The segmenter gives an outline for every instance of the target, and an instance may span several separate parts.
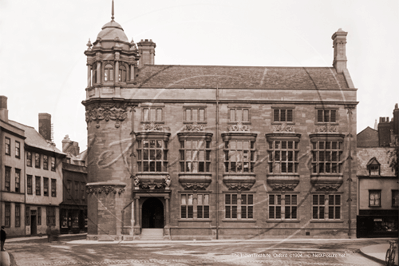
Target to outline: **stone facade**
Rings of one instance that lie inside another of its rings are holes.
[[[93,44],[89,43],[86,51],[88,71],[85,105],[88,134],[88,239],[139,239],[143,228],[163,228],[166,239],[204,239],[292,237],[349,237],[355,235],[357,206],[356,153],[356,92],[346,67],[346,33],[340,29],[332,36],[334,47],[334,67],[249,67],[154,65],[155,43],[146,39],[139,43],[129,42],[121,26],[113,20],[104,26]]]

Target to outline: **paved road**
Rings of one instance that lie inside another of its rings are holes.
[[[368,240],[345,240],[334,240],[291,242],[248,242],[244,241],[224,242],[209,241],[205,242],[198,242],[132,243],[112,243],[82,244],[74,242],[32,243],[8,243],[7,248],[15,265],[127,265],[260,265],[372,265],[382,265],[361,255],[358,250],[364,246],[383,243],[383,240]]]

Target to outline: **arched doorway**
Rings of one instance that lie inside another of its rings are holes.
[[[164,226],[164,210],[163,203],[157,198],[149,198],[143,203],[142,208],[142,228],[163,228]]]

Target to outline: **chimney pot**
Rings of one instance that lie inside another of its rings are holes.
[[[6,122],[8,122],[8,116],[7,101],[7,97],[5,96],[0,96],[0,119]]]
[[[47,113],[39,113],[39,132],[45,139],[46,140],[51,141],[51,115]]]

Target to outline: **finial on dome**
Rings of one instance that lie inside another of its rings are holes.
[[[90,49],[91,51],[91,47],[92,45],[89,38],[87,45],[89,51]]]
[[[112,0],[112,15],[111,18],[113,22],[114,20],[114,0]]]

